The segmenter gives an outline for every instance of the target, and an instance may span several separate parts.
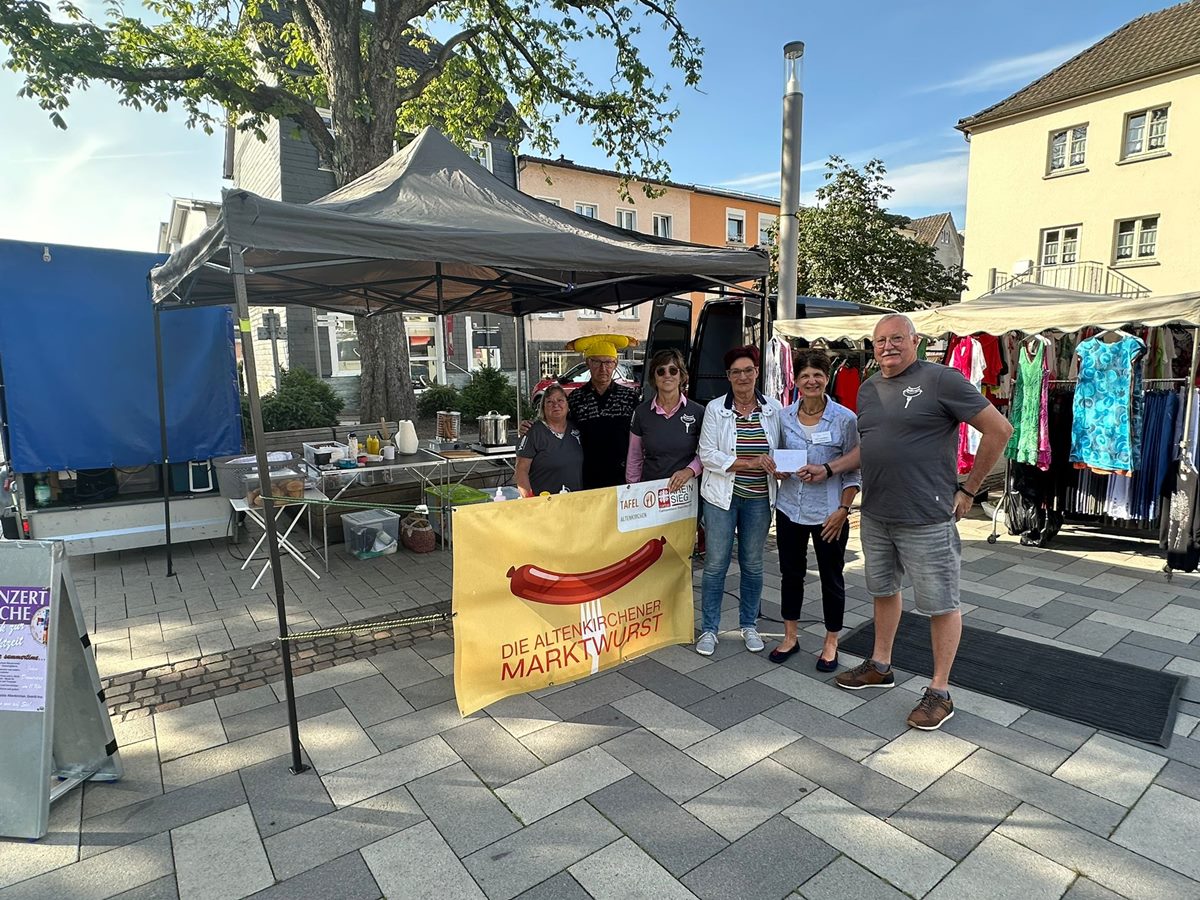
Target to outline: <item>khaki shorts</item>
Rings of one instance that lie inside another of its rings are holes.
[[[868,591],[876,598],[899,593],[905,574],[909,577],[913,588],[917,610],[926,615],[935,616],[957,611],[960,605],[961,541],[953,518],[945,522],[926,525],[913,525],[882,522],[863,513],[860,519],[860,533],[865,562],[865,578]]]

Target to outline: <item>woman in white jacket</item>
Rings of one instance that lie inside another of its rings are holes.
[[[701,655],[710,656],[716,647],[722,598],[736,532],[740,573],[739,627],[747,649],[756,653],[764,648],[756,627],[763,584],[763,555],[777,487],[772,451],[781,445],[781,404],[757,392],[756,381],[760,361],[758,348],[748,346],[731,349],[723,358],[732,390],[707,404],[699,444],[699,455],[703,467],[701,495],[705,503],[706,556],[702,585],[702,626],[696,649]]]

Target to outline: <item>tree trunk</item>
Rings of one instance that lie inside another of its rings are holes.
[[[391,313],[368,318],[360,317],[356,323],[361,365],[360,392],[360,422],[377,422],[381,419],[391,420],[416,419],[416,404],[410,370],[407,334],[402,313]]]

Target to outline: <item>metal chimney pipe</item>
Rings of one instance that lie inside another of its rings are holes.
[[[784,45],[787,79],[783,98],[783,133],[781,163],[781,193],[779,227],[778,281],[777,319],[795,319],[797,304],[798,226],[797,214],[799,210],[800,190],[803,100],[802,86],[803,41],[794,41]]]

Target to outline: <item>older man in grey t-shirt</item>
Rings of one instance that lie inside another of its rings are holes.
[[[861,533],[867,586],[875,601],[875,644],[871,659],[837,677],[836,684],[844,689],[891,688],[895,682],[891,667],[892,649],[901,614],[901,579],[906,572],[911,577],[917,609],[930,617],[934,665],[930,686],[907,720],[911,727],[933,731],[954,714],[947,683],[961,636],[961,614],[959,609],[960,545],[956,522],[968,513],[982,482],[1003,451],[1013,427],[956,369],[917,360],[918,335],[907,316],[889,315],[880,320],[873,333],[874,353],[881,372],[863,383],[858,396],[860,450],[834,461],[827,471],[842,472],[861,466],[863,483]],[[982,435],[974,466],[961,485],[957,480],[958,426],[966,421]],[[806,472],[814,481],[825,473]]]

